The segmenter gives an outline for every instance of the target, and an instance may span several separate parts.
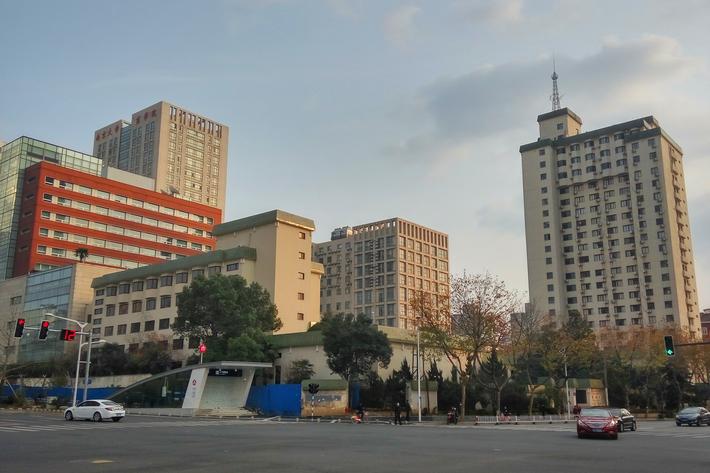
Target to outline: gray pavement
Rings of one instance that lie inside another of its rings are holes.
[[[7,472],[139,472],[369,472],[567,472],[572,471],[655,472],[678,471],[707,473],[710,469],[710,427],[676,427],[673,422],[639,422],[640,431],[621,434],[618,441],[587,439],[577,440],[573,424],[459,426],[429,425],[416,426],[289,423],[255,420],[191,419],[132,416],[119,423],[66,422],[57,414],[8,413],[0,411],[0,466]]]

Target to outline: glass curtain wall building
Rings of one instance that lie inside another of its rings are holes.
[[[28,167],[38,162],[47,161],[72,169],[99,176],[101,175],[102,161],[97,157],[24,136],[4,145],[0,150],[0,280],[12,277],[18,224],[20,218],[21,198],[24,170]]]

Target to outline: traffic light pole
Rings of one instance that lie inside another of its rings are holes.
[[[77,402],[77,397],[79,374],[80,363],[81,357],[81,351],[84,333],[84,329],[88,324],[87,322],[83,322],[73,319],[57,315],[47,312],[45,315],[75,323],[80,327],[80,333],[79,346],[77,356],[77,360],[73,393],[72,407],[76,407]]]
[[[85,364],[85,369],[84,373],[85,377],[84,380],[83,401],[87,401],[89,376],[91,363],[91,352],[93,344],[98,344],[105,343],[107,340],[91,340],[91,334],[89,334],[89,342],[84,343],[84,346],[88,344],[87,357]],[[79,352],[82,348],[82,344],[80,344]]]

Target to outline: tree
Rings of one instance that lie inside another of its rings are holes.
[[[87,258],[89,254],[89,250],[87,248],[79,247],[81,248],[76,248],[74,253],[77,258],[79,258],[80,262],[82,262]]]
[[[313,364],[309,361],[305,359],[301,359],[292,361],[289,372],[287,382],[290,384],[300,384],[304,380],[311,379],[314,374]]]
[[[265,333],[278,330],[282,325],[277,316],[277,308],[271,301],[269,292],[256,283],[249,284],[242,276],[224,276],[219,274],[206,278],[197,278],[179,294],[177,304],[178,316],[172,328],[176,334],[203,341],[210,348],[205,356],[207,360],[226,359],[256,361],[271,361],[274,355],[266,339]]]
[[[120,345],[113,343],[108,343],[99,347],[92,352],[91,369],[92,375],[96,376],[119,375],[128,373],[131,369],[129,356]]]
[[[413,312],[418,319],[425,344],[445,355],[457,371],[461,382],[461,417],[465,416],[466,402],[466,393],[470,380],[475,377],[476,366],[480,366],[482,355],[499,346],[509,334],[509,317],[520,307],[520,299],[518,293],[508,289],[503,281],[487,273],[480,275],[465,275],[452,278],[450,301],[445,297],[438,295],[431,295],[420,291],[410,302]]]
[[[137,373],[144,373],[157,374],[172,368],[173,362],[167,349],[156,341],[144,342],[139,350],[129,356],[133,369]]]
[[[548,323],[548,319],[532,304],[524,312],[518,313],[511,317],[511,350],[514,364],[519,372],[524,376],[526,387],[530,393],[528,401],[528,415],[532,415],[536,390],[543,385],[538,384],[539,371],[539,363],[536,356],[542,327]]]
[[[385,334],[381,332],[372,324],[372,320],[364,314],[354,315],[353,314],[325,314],[321,321],[323,340],[323,348],[326,355],[329,368],[348,382],[348,388],[351,382],[370,372],[372,368],[376,365],[386,368],[389,364],[392,354],[390,343]]]
[[[481,364],[478,379],[479,384],[490,393],[491,397],[492,405],[496,415],[500,413],[501,399],[501,393],[503,389],[512,379],[513,371],[508,368],[498,356],[498,350],[494,347],[488,359]]]

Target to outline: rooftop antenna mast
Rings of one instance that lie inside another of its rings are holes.
[[[553,83],[553,92],[550,98],[552,103],[552,110],[555,111],[561,109],[560,101],[560,97],[558,87],[557,78],[558,80],[558,75],[556,72],[556,67],[554,55],[553,56],[553,72],[551,76]]]

